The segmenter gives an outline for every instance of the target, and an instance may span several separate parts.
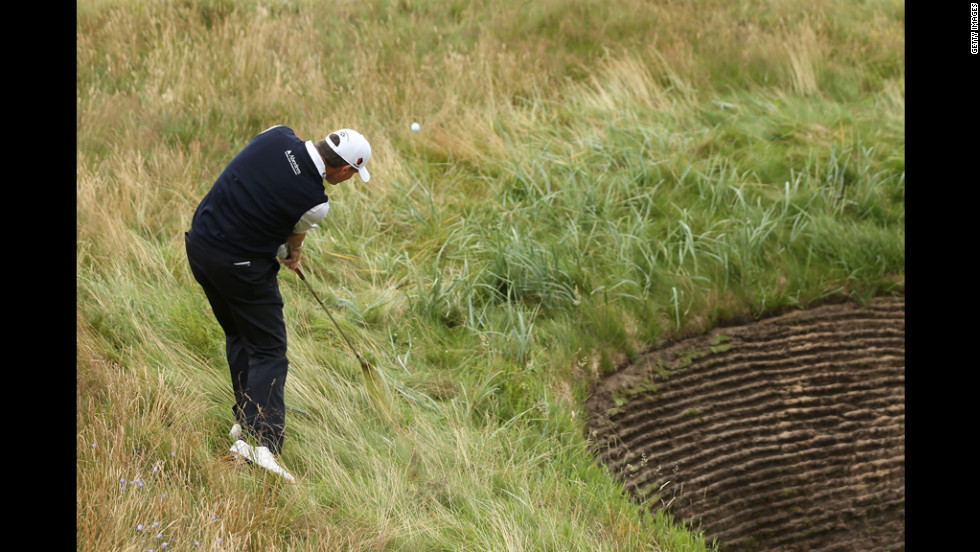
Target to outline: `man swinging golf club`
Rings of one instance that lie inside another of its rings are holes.
[[[288,369],[286,332],[277,274],[281,263],[298,270],[305,236],[326,215],[329,205],[323,181],[335,186],[357,173],[365,183],[371,178],[365,166],[371,155],[371,147],[362,134],[350,129],[337,130],[318,142],[300,140],[290,128],[279,124],[260,133],[225,167],[195,211],[190,230],[185,233],[185,245],[192,274],[203,289],[226,340],[226,355],[235,399],[231,454],[294,481],[294,477],[277,460],[283,445],[285,422],[284,388]],[[282,246],[285,259],[276,257]]]

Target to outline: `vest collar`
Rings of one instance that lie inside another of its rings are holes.
[[[321,176],[321,179],[325,178],[325,172],[326,168],[322,158],[316,148],[311,139],[305,142],[306,148],[309,154],[316,166]]]

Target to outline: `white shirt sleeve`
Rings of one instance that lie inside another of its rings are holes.
[[[294,226],[293,232],[298,234],[305,233],[311,229],[319,227],[316,224],[325,217],[329,208],[329,202],[324,202],[307,211]]]

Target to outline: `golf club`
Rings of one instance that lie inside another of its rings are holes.
[[[370,372],[370,367],[366,362],[359,354],[330,312],[316,293],[298,266],[292,269],[297,273],[300,278],[306,285],[312,294],[329,317],[359,362],[366,375]]]
[[[306,285],[312,294],[331,320],[351,351],[355,356],[360,364],[368,393],[376,407],[386,418],[390,418],[390,414],[387,408],[386,402],[382,399],[378,385],[373,371],[368,363],[363,359],[347,336],[313,288],[301,270],[297,267],[292,268]]]

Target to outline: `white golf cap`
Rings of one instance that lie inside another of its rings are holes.
[[[339,129],[330,134],[336,134],[340,140],[338,145],[335,145],[329,136],[325,140],[336,153],[349,164],[357,170],[363,182],[368,182],[371,176],[365,166],[371,155],[371,149],[370,145],[363,135],[356,131],[351,129]]]

